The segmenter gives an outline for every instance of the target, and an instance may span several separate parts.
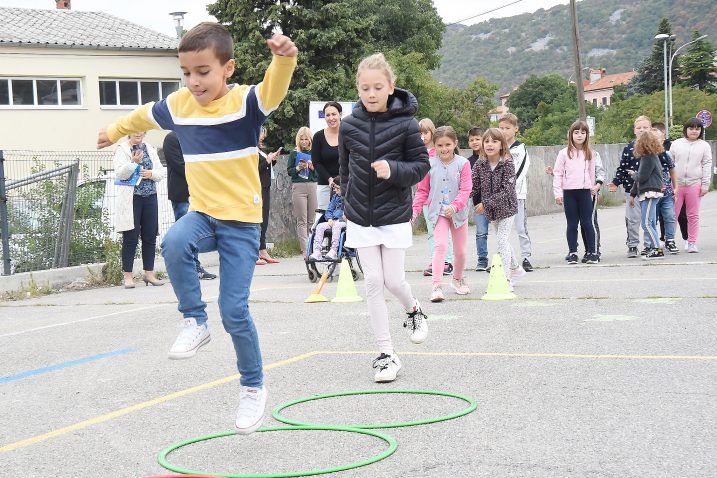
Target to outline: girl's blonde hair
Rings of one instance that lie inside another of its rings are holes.
[[[489,138],[495,140],[501,141],[501,147],[499,153],[499,159],[506,159],[510,157],[510,154],[508,145],[504,135],[499,128],[490,128],[485,131],[482,137],[481,144],[485,152],[484,146],[484,142]]]
[[[311,149],[312,141],[312,137],[311,130],[305,126],[300,128],[297,132],[295,139],[295,145],[297,151],[301,151],[300,142],[301,137],[304,136],[309,139],[309,149]]]
[[[420,132],[425,133],[431,133],[432,138],[435,136],[436,128],[433,122],[430,118],[424,118],[419,121],[419,128]]]
[[[570,127],[568,133],[568,158],[572,160],[574,150],[576,152],[582,148],[586,161],[592,161],[592,152],[589,146],[589,127],[586,121],[580,120],[576,120]],[[586,133],[586,138],[584,143],[580,146],[575,144],[573,138],[573,132],[577,130],[582,131]]]
[[[658,155],[664,151],[663,144],[657,135],[651,131],[646,131],[638,136],[636,142],[634,150],[634,156],[639,157],[655,155]]]
[[[358,84],[360,74],[365,70],[379,70],[384,74],[391,85],[395,84],[396,77],[390,65],[387,61],[382,53],[376,53],[363,59],[358,66],[356,76],[356,83]]]

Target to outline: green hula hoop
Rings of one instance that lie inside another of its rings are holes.
[[[329,426],[342,426],[354,429],[374,429],[407,427],[434,423],[454,419],[469,414],[477,408],[477,402],[469,397],[451,393],[438,391],[408,390],[368,390],[364,391],[357,391],[330,393],[294,400],[279,406],[273,410],[272,414],[273,418],[280,422],[297,426],[317,426],[322,427]],[[400,394],[416,394],[445,396],[462,400],[469,404],[468,408],[443,416],[414,421],[379,424],[338,425],[332,424],[302,422],[297,420],[292,420],[282,416],[280,412],[290,407],[301,403],[328,398],[347,396],[371,394],[389,394],[387,393]]]
[[[168,462],[167,456],[174,451],[188,445],[217,438],[235,435],[235,431],[222,432],[188,439],[170,446],[160,453],[158,461],[162,467],[171,471],[183,474],[213,476],[231,478],[280,478],[297,477],[332,473],[362,467],[382,460],[393,454],[397,448],[397,442],[392,436],[369,430],[364,430],[347,427],[331,426],[285,426],[260,429],[256,432],[263,432],[307,430],[334,431],[356,433],[373,436],[379,438],[389,444],[388,448],[379,454],[367,459],[331,468],[294,472],[267,474],[237,474],[217,472],[209,472],[186,469],[181,468]]]

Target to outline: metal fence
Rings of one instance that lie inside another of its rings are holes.
[[[0,150],[0,231],[2,238],[2,275],[105,261],[107,252],[119,237],[114,231],[114,208],[115,190],[111,151],[44,152],[40,151]],[[172,206],[167,199],[166,182],[158,183],[160,230],[162,236],[173,222]]]

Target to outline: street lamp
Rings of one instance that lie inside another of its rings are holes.
[[[672,91],[672,69],[673,61],[680,49],[691,44],[703,39],[709,36],[705,34],[681,46],[674,51],[671,56],[669,60],[668,70],[669,92],[669,127],[673,126],[673,114]]]
[[[664,84],[664,96],[665,122],[666,126],[669,123],[668,118],[668,74],[667,69],[668,65],[667,50],[667,44],[670,38],[670,35],[663,33],[655,36],[655,40],[663,41],[663,62]]]
[[[169,13],[172,17],[174,21],[175,25],[175,29],[177,33],[177,39],[181,39],[183,35],[183,23],[184,15],[189,12],[180,11],[177,11]]]

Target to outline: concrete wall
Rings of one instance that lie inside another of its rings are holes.
[[[553,213],[562,211],[562,207],[555,204],[552,188],[552,177],[544,173],[545,166],[553,166],[558,153],[564,146],[541,146],[539,147],[527,147],[531,162],[528,174],[528,214],[532,216]],[[272,184],[270,221],[267,236],[267,241],[274,242],[295,239],[295,223],[291,208],[291,182],[286,172],[286,156],[279,158],[275,171],[276,180]],[[600,155],[606,170],[606,183],[611,181],[620,160],[624,144],[600,144],[592,146]],[[717,141],[710,141],[713,153],[713,158],[717,158]],[[622,189],[613,195],[617,200],[622,201],[624,197]],[[470,150],[462,150],[461,154],[467,157],[471,154]],[[609,194],[605,185],[601,194]]]
[[[43,151],[91,150],[95,148],[98,130],[112,122],[118,117],[129,113],[134,107],[100,107],[99,88],[99,78],[159,79],[168,80],[182,80],[176,52],[155,52],[54,48],[13,47],[1,46],[0,51],[0,76],[39,78],[80,78],[82,83],[83,104],[79,106],[34,107],[27,109],[0,106],[0,130],[2,134],[1,149],[9,149]],[[148,134],[146,141],[155,146],[160,146],[166,132],[154,131]]]

